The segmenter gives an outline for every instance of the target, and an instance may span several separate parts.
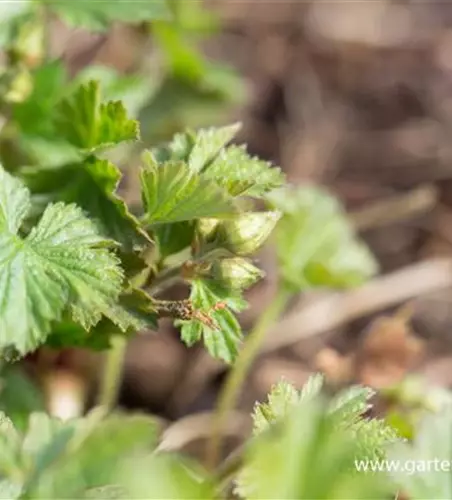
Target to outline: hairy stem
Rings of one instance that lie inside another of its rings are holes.
[[[233,409],[238,395],[253,362],[256,357],[269,329],[282,313],[292,294],[284,288],[280,288],[272,303],[256,323],[253,329],[247,337],[243,347],[236,362],[225,383],[219,397],[216,415],[213,424],[212,434],[207,444],[207,462],[212,470],[218,465],[221,446],[221,437],[224,424],[229,412]]]
[[[117,335],[112,340],[112,346],[109,351],[108,351],[102,376],[100,393],[99,394],[99,405],[103,407],[108,411],[112,410],[116,403],[122,378],[124,358],[127,342],[125,337]]]

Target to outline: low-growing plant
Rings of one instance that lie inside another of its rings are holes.
[[[295,294],[317,287],[344,288],[359,285],[377,271],[376,261],[355,234],[339,202],[321,188],[288,186],[280,169],[248,153],[245,145],[234,143],[240,124],[203,128],[186,126],[201,100],[211,110],[229,99],[228,86],[218,84],[218,71],[185,43],[186,34],[202,32],[213,22],[193,2],[51,1],[38,0],[22,3],[4,18],[0,36],[8,60],[1,76],[0,185],[0,351],[3,363],[11,363],[45,346],[56,348],[79,347],[107,351],[108,360],[98,406],[84,416],[64,422],[47,414],[25,381],[10,371],[3,380],[14,380],[24,399],[22,408],[0,416],[0,498],[223,498],[234,483],[234,494],[246,498],[388,498],[402,488],[416,499],[427,492],[442,498],[449,493],[447,482],[425,483],[383,473],[357,473],[353,461],[384,459],[398,442],[400,456],[421,456],[428,445],[429,427],[421,431],[414,447],[403,442],[384,421],[367,417],[370,389],[353,387],[330,401],[322,391],[322,379],[314,376],[300,393],[285,382],[274,388],[267,403],[255,406],[255,434],[231,462],[219,463],[222,427],[269,328]],[[208,451],[210,470],[181,456],[158,451],[159,427],[150,416],[124,414],[114,410],[126,339],[144,329],[157,331],[160,318],[172,318],[186,346],[202,342],[209,353],[233,367],[222,394]],[[104,68],[87,68],[70,81],[61,60],[53,60],[49,48],[49,26],[55,14],[70,25],[102,32],[117,20],[145,24],[162,48],[169,66],[152,99],[141,79],[118,76]],[[256,263],[256,253],[268,239],[275,245],[278,258],[278,292],[244,341],[237,314],[247,306],[243,293],[265,275]],[[130,206],[117,191],[123,175],[117,163],[140,149],[140,168],[127,170],[139,180],[142,204]],[[187,284],[187,297],[182,300],[162,300],[161,294],[177,281]],[[140,135],[140,113],[144,108],[155,114],[145,142]],[[5,387],[0,394],[3,410],[14,397]],[[157,146],[150,138],[164,137],[178,129],[172,139]],[[172,96],[184,95],[172,109],[167,109]],[[440,420],[445,429],[451,423],[447,414]],[[190,89],[192,101],[180,89]]]

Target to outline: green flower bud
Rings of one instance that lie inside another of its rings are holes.
[[[265,273],[260,269],[251,264],[248,260],[241,258],[229,258],[213,263],[211,270],[212,279],[217,280],[227,287],[233,289],[243,289],[248,288],[259,280],[264,277]]]
[[[219,221],[218,219],[208,218],[202,218],[197,220],[197,229],[198,233],[202,238],[202,239],[206,241],[211,239],[214,235],[216,228],[218,227]]]
[[[270,211],[268,212],[263,212],[245,213],[234,219],[224,221],[221,226],[221,242],[230,251],[238,255],[246,255],[251,254],[257,250],[266,240],[274,228],[281,216],[281,213],[277,211]]]
[[[4,93],[3,98],[5,102],[11,102],[15,103],[22,102],[29,96],[33,89],[32,77],[27,69],[21,67],[21,68],[3,74],[1,78],[0,84]]]

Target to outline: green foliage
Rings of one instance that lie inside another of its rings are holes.
[[[56,0],[38,0],[62,18],[69,26],[86,28],[93,31],[105,31],[113,22],[118,21],[129,23],[137,23],[145,21],[160,19],[168,19],[171,15],[165,0],[142,0],[138,1],[124,0],[116,0],[112,2],[108,0],[98,0],[94,1],[86,0],[79,0],[75,2]]]
[[[162,165],[157,165],[150,155],[147,155],[145,167],[141,173],[141,180],[143,200],[146,211],[145,221],[149,224],[157,224],[179,222],[204,217],[223,217],[235,212],[232,201],[220,187],[191,171],[187,165],[182,162],[167,162]]]
[[[273,189],[281,186],[284,181],[284,177],[279,168],[269,168],[270,164],[257,158],[250,157],[247,153],[245,146],[230,146],[220,152],[213,162],[206,171],[206,176],[218,182],[225,182],[225,187],[232,196],[248,196],[259,198]]]
[[[382,420],[365,418],[365,414],[371,407],[369,402],[375,393],[369,387],[353,386],[340,393],[329,402],[327,411],[333,424],[337,428],[344,428],[356,441],[359,456],[371,460],[383,459],[385,455],[384,451],[388,444],[397,441],[397,434]],[[253,417],[255,435],[266,430],[272,425],[285,418],[298,406],[302,403],[308,403],[319,398],[323,387],[323,377],[317,374],[310,377],[300,392],[295,389],[292,385],[284,381],[276,385],[269,394],[267,403],[258,403],[255,407]]]
[[[92,81],[81,85],[72,96],[61,101],[57,108],[56,127],[61,135],[71,144],[81,149],[91,151],[97,148],[108,147],[124,141],[133,141],[139,138],[138,122],[128,119],[126,111],[121,101],[111,101],[105,104],[101,103],[99,83]]]
[[[117,415],[105,417],[98,410],[82,419],[63,422],[57,419],[52,419],[43,413],[31,413],[27,429],[24,433],[18,433],[9,421],[0,426],[0,441],[3,446],[0,464],[0,477],[8,481],[20,489],[21,498],[85,498],[85,494],[94,488],[117,486],[118,468],[137,453],[137,459],[146,455],[150,446],[156,442],[156,425],[150,418],[138,415],[125,416]]]
[[[46,337],[50,331],[52,321],[59,319],[66,308],[70,308],[73,317],[87,328],[95,325],[104,314],[114,319],[114,307],[120,292],[123,275],[117,259],[106,247],[109,243],[97,234],[91,221],[74,205],[55,204],[47,207],[41,219],[26,238],[19,236],[19,230],[23,219],[30,207],[29,193],[21,182],[0,169],[0,294],[2,306],[0,318],[0,347],[14,346],[19,352],[24,353],[36,348]]]
[[[376,262],[366,246],[356,239],[353,229],[337,200],[319,188],[310,187],[291,188],[287,187],[270,193],[267,197],[270,203],[284,214],[276,234],[276,241],[281,275],[286,285],[296,290],[302,290],[316,286],[345,287],[358,285],[373,275],[377,270]]]
[[[450,402],[442,407],[440,412],[426,415],[418,427],[413,444],[404,443],[395,448],[390,455],[390,459],[399,465],[390,471],[399,489],[413,500],[418,500],[427,498],[444,499],[452,498],[451,470],[450,466],[452,457],[452,408]]]
[[[238,488],[240,495],[250,499],[265,498],[337,499],[354,498],[380,498],[391,491],[391,483],[385,475],[357,474],[354,466],[355,460],[382,458],[386,456],[386,450],[398,440],[396,434],[381,420],[368,420],[363,413],[369,408],[368,400],[372,393],[368,388],[353,387],[345,391],[328,403],[321,393],[323,381],[321,376],[314,375],[300,393],[286,382],[282,382],[273,388],[266,403],[256,405],[254,413],[254,430],[256,436],[249,447],[244,468],[239,477]]]
[[[193,280],[192,285],[190,299],[194,307],[200,313],[191,320],[180,320],[182,340],[189,346],[203,338],[205,345],[212,356],[222,359],[229,363],[233,362],[237,354],[242,335],[240,326],[233,313],[243,310],[247,303],[238,295],[234,295],[228,290],[214,285],[202,280]],[[216,307],[221,304],[220,308]]]

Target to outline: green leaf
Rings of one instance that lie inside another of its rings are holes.
[[[192,134],[188,132],[180,133],[174,135],[171,141],[158,147],[152,149],[151,152],[153,156],[158,163],[173,162],[187,162],[194,143],[194,138]]]
[[[105,31],[112,23],[117,21],[127,23],[139,23],[144,21],[159,20],[165,20],[171,18],[171,13],[165,0],[116,0],[113,2],[110,0],[79,0],[75,1],[49,0],[39,0],[46,4],[71,27],[80,27],[88,29],[92,31]]]
[[[36,383],[18,364],[10,365],[5,364],[0,373],[0,409],[9,415],[16,428],[20,429],[24,429],[30,413],[44,410],[45,406],[44,398]]]
[[[452,459],[452,407],[450,402],[438,413],[425,416],[417,430],[413,443],[402,443],[392,449],[388,458],[396,464],[390,472],[396,483],[403,493],[413,500],[419,500],[427,498],[444,499],[452,498],[452,489],[450,464]]]
[[[228,363],[232,363],[236,358],[242,337],[241,328],[233,312],[243,310],[247,304],[238,296],[226,290],[201,280],[193,280],[190,297],[194,309],[206,315],[209,320],[195,319],[188,321],[184,320],[177,323],[181,325],[181,338],[189,347],[202,338],[207,349],[212,356],[223,360]],[[220,308],[216,308],[220,302],[224,305]]]
[[[115,323],[104,316],[93,328],[87,329],[67,318],[52,326],[52,331],[46,342],[47,346],[59,349],[73,347],[89,348],[100,351],[111,347],[113,338],[118,335],[126,335],[145,329],[151,329],[157,332],[158,326],[157,322],[158,316],[154,307],[152,298],[141,289],[132,289],[126,291],[119,297],[119,301],[114,310],[115,316]]]
[[[158,245],[159,253],[159,258],[162,260],[169,256],[177,253],[190,246],[194,236],[194,221],[183,221],[179,222],[159,225],[155,227],[153,232]]]
[[[190,42],[175,23],[156,23],[153,27],[153,35],[156,41],[161,47],[168,66],[168,71],[179,79],[197,81],[205,74],[205,61],[202,55]]]
[[[52,138],[55,133],[55,129],[51,120],[56,105],[63,94],[67,76],[65,69],[61,61],[52,61],[33,70],[32,75],[33,89],[30,95],[25,101],[15,104],[12,109],[12,114],[13,118],[19,126],[22,133],[28,136],[38,136]]]
[[[26,238],[22,238],[18,233],[22,222],[30,207],[29,193],[19,180],[0,169],[0,348],[5,348],[12,345],[22,354],[34,349],[44,341],[51,329],[51,322],[60,318],[64,310],[69,307],[74,319],[87,328],[96,324],[104,314],[114,319],[113,313],[121,288],[123,276],[116,257],[105,247],[109,242],[98,235],[92,222],[83,215],[80,209],[73,205],[55,204],[47,207],[41,219]]]
[[[151,81],[149,75],[141,74],[136,74],[124,75],[120,73],[113,68],[107,66],[91,65],[85,68],[77,74],[76,78],[71,83],[71,88],[76,89],[79,85],[88,83],[93,80],[98,81],[101,86],[105,100],[116,101],[121,100],[130,115],[136,118],[142,108],[149,100],[156,90],[157,81]]]
[[[121,101],[110,101],[102,104],[99,85],[97,81],[91,81],[86,84],[82,84],[71,96],[61,101],[56,109],[55,124],[60,135],[70,143],[78,148],[91,151],[98,148],[103,148],[118,144],[124,141],[133,141],[139,139],[139,127],[137,122],[128,118],[126,110]]]
[[[242,124],[236,123],[228,126],[216,128],[202,129],[198,130],[195,137],[194,144],[189,156],[188,164],[190,169],[195,172],[199,172],[211,162],[224,146],[231,141],[240,129]]]
[[[257,198],[261,198],[264,194],[282,185],[284,181],[284,176],[279,168],[272,167],[270,163],[248,155],[245,146],[231,146],[222,150],[205,172],[205,177],[223,185],[232,196],[249,196]]]
[[[322,190],[314,187],[304,187],[302,188],[285,188],[268,194],[269,201],[284,214],[277,227],[276,236],[277,249],[282,277],[287,285],[297,290],[301,290],[318,286],[340,287],[344,288],[360,284],[377,272],[377,264],[367,247],[355,236],[353,228],[338,202],[331,196]]]
[[[272,387],[269,394],[267,403],[256,403],[253,412],[253,431],[255,435],[267,430],[274,423],[287,417],[299,403],[301,399],[298,391],[288,382],[283,381]]]
[[[62,201],[66,203],[75,203],[86,211],[95,223],[100,233],[105,236],[121,243],[124,251],[138,250],[151,243],[151,239],[141,226],[139,222],[129,211],[126,204],[115,192],[122,176],[119,169],[109,161],[90,156],[84,162],[51,169],[35,168],[20,171],[34,195],[46,196],[48,202]]]
[[[143,456],[155,442],[156,428],[155,422],[146,416],[134,415],[129,416],[113,415],[104,418],[104,412],[95,410],[83,418],[66,422],[50,417],[43,413],[35,413],[30,416],[27,430],[24,435],[15,434],[9,442],[5,440],[10,434],[11,430],[0,425],[0,444],[7,444],[15,457],[11,467],[2,467],[2,460],[5,456],[5,445],[0,454],[0,472],[10,479],[22,479],[17,485],[23,492],[21,498],[83,498],[95,488],[109,489],[117,483],[119,466],[138,452]]]
[[[334,421],[326,411],[324,402],[319,397],[299,403],[278,425],[259,435],[251,444],[247,453],[246,466],[239,478],[239,493],[247,499],[329,499],[334,500],[355,498],[366,499],[384,498],[392,492],[387,477],[364,474],[355,474],[354,469],[354,461],[359,451],[359,446],[353,435],[344,427],[337,428]]]
[[[353,436],[357,444],[357,458],[378,459],[385,459],[387,446],[399,440],[397,435],[383,419],[366,419],[365,414],[372,406],[369,402],[374,394],[372,389],[358,385],[346,388],[329,401],[327,409],[330,420],[335,427],[344,429]],[[302,403],[308,403],[321,398],[324,379],[320,374],[314,374],[307,381],[299,393],[290,383],[283,381],[273,387],[268,397],[268,403],[259,403],[255,405],[253,417],[255,434],[259,434],[274,424],[285,419]]]
[[[182,162],[168,162],[158,167],[149,153],[145,159],[146,163],[141,172],[141,182],[143,202],[146,211],[145,220],[148,224],[160,224],[191,220],[201,217],[226,217],[236,212],[232,199],[218,186],[214,183],[203,179],[200,175],[193,172]]]
[[[217,497],[212,483],[205,473],[186,459],[168,454],[149,455],[141,460],[131,460],[120,473],[121,480],[127,487],[126,499],[137,499],[161,500],[165,499],[192,500],[211,500]]]

